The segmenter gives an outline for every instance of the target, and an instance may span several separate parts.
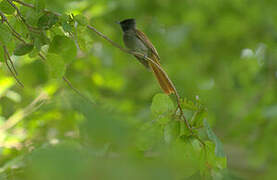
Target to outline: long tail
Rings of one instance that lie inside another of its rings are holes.
[[[174,86],[172,82],[169,78],[165,71],[162,69],[161,68],[160,64],[158,60],[155,56],[152,56],[151,58],[156,64],[152,63],[154,62],[149,62],[149,64],[151,68],[152,69],[155,76],[158,81],[161,88],[164,92],[164,93],[169,94],[176,93],[175,87]],[[156,66],[159,65],[160,67],[160,68]]]

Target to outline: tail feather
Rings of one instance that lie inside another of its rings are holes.
[[[158,81],[159,84],[162,89],[166,94],[170,94],[175,93],[175,88],[173,84],[169,78],[165,71],[161,70],[159,67],[158,68],[156,64],[161,65],[160,64],[158,60],[157,60],[155,56],[151,58],[157,63],[155,64],[153,62],[149,62],[149,64],[151,68],[152,69],[155,76]]]

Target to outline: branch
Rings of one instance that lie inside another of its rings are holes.
[[[17,76],[17,73],[13,63],[5,46],[3,46],[5,54],[5,62],[8,68],[18,83],[19,84],[23,87],[24,87],[22,83],[20,82],[16,76]],[[3,22],[6,22],[10,29],[13,35],[19,40],[26,44],[26,41],[22,39],[20,34],[17,32],[15,30],[10,24],[7,19],[5,15],[0,11],[0,15],[2,19]],[[80,96],[90,103],[91,104],[93,104],[93,102],[91,101],[77,89],[73,86],[69,80],[64,76],[63,75],[63,79],[70,88]],[[29,26],[29,25],[25,23],[25,20],[21,14],[18,8],[9,0],[7,0],[16,10],[18,14],[23,22],[28,28],[30,31]],[[21,1],[13,0],[16,2],[22,5],[27,7],[34,8],[34,6],[30,4],[25,3]],[[40,52],[39,55],[44,62],[46,59]],[[9,60],[12,66],[12,68],[11,68],[6,60]],[[48,13],[52,13],[52,12],[51,12],[47,10],[43,10]],[[58,13],[53,13],[54,14],[58,16],[60,16],[60,14]],[[12,70],[13,68],[13,72]]]
[[[14,78],[19,85],[24,88],[23,82],[22,84],[21,81],[16,77],[17,75],[16,70],[14,73],[13,69],[14,71],[15,69],[11,60],[10,59],[10,58],[9,54],[5,45],[2,45],[2,47],[4,51],[4,60],[6,65]],[[12,65],[12,69],[9,65],[8,63],[9,59],[11,63]]]
[[[25,40],[23,40],[20,34],[12,27],[4,14],[0,11],[0,15],[2,18],[2,23],[5,22],[8,26],[11,31],[13,36],[14,36],[19,40],[25,44],[26,44]]]
[[[157,68],[163,72],[163,73],[167,78],[174,89],[174,92],[176,96],[178,108],[179,108],[181,114],[180,114],[183,120],[186,124],[187,128],[189,129],[191,133],[193,133],[190,125],[188,121],[184,115],[184,113],[181,106],[181,99],[177,90],[170,78],[169,78],[167,74],[160,65],[156,63],[153,59],[150,58],[145,56],[144,54],[128,50],[129,49],[126,49],[114,42],[106,36],[97,30],[97,29],[90,25],[88,25],[87,28],[93,31],[98,35],[106,40],[115,47],[119,49],[123,52],[131,55],[138,56],[145,59],[145,60],[149,61],[154,64]]]
[[[33,27],[28,24],[27,23],[25,19],[22,15],[20,11],[17,7],[12,1],[13,0],[6,0],[16,11],[19,17],[25,26],[31,31],[35,33],[37,33],[39,32],[35,30],[39,30],[37,28]]]
[[[18,2],[17,3],[22,5],[26,7],[33,8],[34,9],[35,8],[33,4],[29,4],[21,1],[19,0],[13,0],[14,2]],[[47,13],[51,13],[57,16],[61,16],[61,14],[60,13],[49,11],[51,10],[44,9],[43,11]]]
[[[16,77],[18,74],[14,66],[14,63],[13,63],[9,54],[6,47],[4,46],[3,45],[5,56],[6,54],[6,58],[10,63],[12,67],[13,71]]]
[[[76,88],[72,85],[72,83],[65,77],[67,76],[64,76],[62,77],[65,83],[76,93],[81,97],[91,104],[92,105],[94,105],[94,103],[87,97],[83,94]],[[39,55],[42,61],[45,62],[46,62],[46,58],[41,54],[43,53],[39,53]]]

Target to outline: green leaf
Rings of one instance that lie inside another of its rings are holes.
[[[28,9],[28,10],[24,12],[23,16],[25,17],[27,23],[28,24],[32,26],[36,26],[38,21],[39,17],[36,13],[37,12],[33,9]],[[25,13],[25,16],[24,15]]]
[[[44,12],[45,6],[45,0],[34,0],[34,4],[35,10],[37,14],[38,15],[39,15]]]
[[[47,30],[49,29],[56,24],[58,24],[56,23],[60,20],[59,19],[56,15],[47,13],[43,15],[42,15],[39,19],[37,24],[39,28]]]
[[[2,46],[0,46],[0,62],[4,62],[5,61],[4,56],[4,50]]]
[[[66,70],[66,66],[64,62],[62,57],[58,55],[54,54],[48,53],[47,58],[47,64],[49,72],[49,76],[52,78],[57,79],[61,79],[64,75]]]
[[[56,35],[51,43],[50,42],[49,52],[52,53],[60,54],[64,59],[66,63],[68,63],[72,61],[76,57],[77,53],[77,49],[75,45],[74,41],[67,37],[66,36]]]
[[[66,22],[62,22],[62,26],[64,31],[67,32],[72,32],[72,28],[73,29],[71,25],[70,24]]]
[[[181,106],[182,104],[182,108],[194,111],[198,110],[198,108],[192,101],[185,99],[183,100]]]
[[[34,46],[33,44],[25,44],[21,43],[23,44],[18,44],[15,49],[14,51],[14,55],[19,56],[21,56],[25,55],[29,53],[33,50]]]
[[[9,29],[7,25],[5,24],[1,24],[0,22],[0,43],[5,44],[9,43],[12,39],[12,34],[11,34]]]
[[[204,126],[203,125],[203,121],[207,116],[207,110],[204,108],[203,108],[198,111],[194,112],[192,119],[191,117],[191,122],[193,126],[198,127]]]
[[[210,168],[209,166],[216,170],[217,169],[222,170],[222,169],[226,168],[227,160],[225,156],[220,157],[218,156],[214,153],[216,150],[216,146],[213,142],[209,141],[205,141],[206,146],[205,163],[207,167],[208,165],[208,169]]]
[[[159,124],[164,125],[170,122],[171,120],[171,118],[167,116],[163,116],[159,118],[158,117],[158,122]]]
[[[27,37],[27,34],[29,34],[28,28],[26,27],[22,21],[17,21],[19,20],[15,17],[10,17],[9,21],[11,25],[15,30],[17,32],[23,37]]]
[[[164,138],[165,142],[169,144],[175,140],[176,140],[177,136],[178,138],[179,130],[179,126],[177,121],[173,121],[165,125],[164,130]]]
[[[14,13],[15,9],[5,0],[3,0],[0,4],[0,11],[6,14],[10,14],[9,15]]]
[[[50,43],[50,41],[46,35],[46,33],[42,33],[36,34],[38,33],[35,33],[31,34],[31,36],[34,41],[34,46],[37,50],[41,51],[40,50],[42,46]]]
[[[155,95],[152,102],[151,109],[151,110],[154,115],[165,115],[171,113],[173,110],[174,112],[174,105],[170,98],[167,95],[163,94],[160,93],[160,94]]]
[[[75,21],[77,21],[79,25],[84,26],[88,25],[88,21],[86,17],[80,14],[75,16],[74,17]]]
[[[215,143],[215,155],[219,157],[225,157],[225,152],[224,154],[223,146],[221,142],[218,137],[217,137],[213,131],[210,127],[208,121],[205,119],[204,118],[203,124],[209,139]]]

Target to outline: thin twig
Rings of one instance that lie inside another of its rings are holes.
[[[31,8],[35,8],[33,4],[29,4],[19,0],[13,0],[13,1],[18,3],[24,6]],[[61,14],[56,12],[53,12],[47,9],[42,10],[47,13],[51,13],[57,16],[61,16]]]
[[[7,19],[5,15],[0,11],[0,14],[2,23],[6,21],[7,21]]]
[[[12,27],[7,19],[7,18],[0,10],[0,15],[2,18],[2,23],[4,23],[5,22],[8,26],[12,33],[12,35],[13,35],[19,40],[25,44],[26,44],[26,41],[22,39],[21,35]]]
[[[6,21],[6,22],[12,33],[16,38],[25,44],[26,44],[26,42],[18,32],[12,27],[8,21]]]
[[[83,94],[77,89],[73,86],[71,82],[64,76],[62,77],[65,83],[76,93],[81,97],[91,104],[94,105],[94,103],[87,97]],[[45,62],[46,62],[46,58],[43,56],[41,52],[40,51],[39,56],[40,56],[42,61]]]
[[[5,45],[2,45],[2,47],[4,51],[4,59],[5,63],[7,66],[9,70],[13,76],[14,78],[20,86],[24,88],[23,82],[22,84],[18,78],[17,78],[15,73],[13,71],[11,67],[9,66],[8,61],[8,56],[10,55],[7,54],[7,50]]]
[[[28,26],[26,23],[26,21],[24,17],[23,17],[21,13],[17,7],[12,1],[8,0],[6,0],[16,11],[18,15],[22,21],[22,22]]]
[[[48,98],[47,94],[45,92],[41,92],[29,105],[22,110],[19,110],[19,111],[15,113],[7,119],[4,124],[0,126],[0,134],[15,126],[16,124],[22,120],[27,116],[36,111],[41,105],[45,103]]]
[[[88,98],[84,95],[77,89],[73,86],[69,80],[64,76],[63,75],[63,79],[70,88],[81,97],[91,104],[94,105],[94,103]]]
[[[6,47],[7,46],[3,46],[4,50],[4,52],[8,61],[9,61],[12,67],[14,73],[17,77],[18,74],[14,66],[14,63],[12,61],[8,51]]]
[[[16,11],[18,16],[19,16],[20,19],[27,28],[31,31],[35,33],[39,33],[39,29],[36,28],[31,26],[27,23],[25,19],[18,8],[12,1],[13,0],[6,0]]]

